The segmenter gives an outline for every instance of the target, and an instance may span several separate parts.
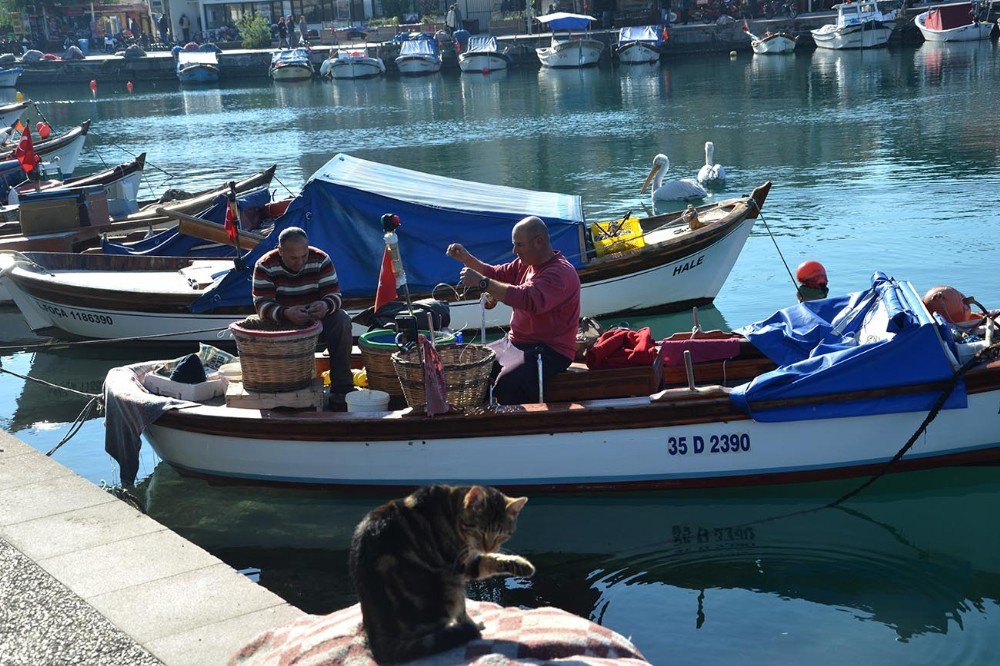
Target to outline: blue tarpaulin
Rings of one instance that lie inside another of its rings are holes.
[[[807,397],[825,396],[946,381],[952,377],[958,365],[941,336],[938,323],[929,317],[912,286],[876,272],[869,290],[846,296],[802,303],[779,311],[768,319],[737,330],[780,367],[734,389],[730,396],[734,405],[759,421],[787,421],[929,410],[941,393],[941,389],[850,401],[821,401],[802,406],[762,407],[761,403]],[[964,382],[959,382],[944,408],[964,408],[967,404]]]
[[[235,251],[232,245],[217,243],[200,238],[184,235],[175,227],[144,239],[127,244],[114,243],[102,238],[101,245],[104,254],[117,255],[170,256],[197,257],[235,257]],[[240,210],[263,207],[271,201],[270,191],[265,187],[247,192],[237,198],[237,204]],[[225,220],[228,201],[226,195],[219,195],[206,210],[195,215],[205,221],[223,225]]]
[[[584,30],[588,28],[591,22],[596,20],[593,16],[561,12],[558,12],[536,17],[540,23],[547,24],[550,29],[554,31],[559,30]]]
[[[441,283],[456,284],[461,265],[444,254],[449,243],[460,242],[482,261],[494,264],[512,261],[511,230],[515,223],[527,215],[537,215],[547,224],[554,248],[561,251],[571,263],[580,267],[581,239],[584,220],[580,197],[463,181],[361,160],[341,153],[316,172],[276,224],[274,232],[244,258],[251,268],[260,256],[276,247],[278,233],[291,225],[305,228],[311,244],[329,253],[336,268],[342,292],[349,297],[375,296],[384,247],[380,216],[388,211],[400,215],[399,247],[411,292],[429,291]],[[206,312],[218,307],[250,305],[251,270],[234,270],[191,305],[194,312]]]

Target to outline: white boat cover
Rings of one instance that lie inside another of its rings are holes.
[[[205,64],[218,65],[218,61],[216,53],[211,51],[204,52],[200,51],[189,52],[181,51],[178,54],[178,63],[182,65],[191,64]]]
[[[309,181],[320,180],[389,198],[426,206],[456,209],[472,212],[507,213],[517,215],[529,211],[536,216],[583,223],[584,217],[580,196],[529,190],[455,179],[364,160],[344,154],[338,154],[316,172]]]
[[[405,56],[422,55],[436,57],[437,53],[436,43],[432,40],[424,39],[418,40],[410,40],[402,43],[400,51],[400,56]]]
[[[498,52],[497,39],[491,35],[470,36],[465,53],[482,52]]]
[[[649,25],[644,26],[636,26],[624,27],[620,29],[619,39],[619,43],[633,42],[637,41],[642,42],[659,43],[661,39],[661,32],[657,26]]]

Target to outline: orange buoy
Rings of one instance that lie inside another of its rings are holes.
[[[129,94],[130,93],[131,94],[133,92],[134,88],[133,82],[129,81],[126,84],[126,88]]]
[[[49,137],[51,133],[51,128],[48,123],[43,121],[39,121],[36,125],[36,130],[38,134],[41,139],[45,139]]]
[[[93,96],[96,96],[97,88],[97,84],[96,80],[91,80],[89,85]]]
[[[798,266],[796,273],[796,279],[803,285],[814,288],[821,288],[827,286],[828,281],[825,269],[820,262],[813,260],[807,260]]]
[[[969,322],[978,319],[971,311],[971,307],[966,301],[964,294],[950,286],[935,286],[924,295],[922,300],[929,312],[940,314],[947,322],[959,324]]]

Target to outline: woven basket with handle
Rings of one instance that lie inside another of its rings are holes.
[[[398,348],[395,344],[396,331],[389,329],[376,329],[366,333],[359,337],[358,344],[368,379],[368,388],[384,391],[395,397],[403,397],[404,393],[397,375],[392,359],[393,354],[397,352]],[[435,332],[435,340],[438,348],[454,344],[454,335],[440,332]],[[425,335],[429,335],[429,331],[419,331]]]
[[[301,329],[282,329],[253,315],[243,320],[230,324],[229,329],[237,343],[244,387],[247,391],[264,392],[283,392],[299,390],[310,386],[315,375],[315,353],[318,337],[323,329],[319,321]]]
[[[469,345],[460,347],[438,347],[437,352],[442,365],[446,390],[446,399],[450,405],[460,407],[471,407],[481,405],[485,400],[495,355],[491,348],[475,345]],[[426,404],[423,367],[418,348],[407,352],[398,352],[392,355],[392,361],[407,403],[411,407],[416,407]]]

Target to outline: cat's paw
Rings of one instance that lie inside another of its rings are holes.
[[[532,577],[535,573],[535,567],[526,559],[520,556],[512,556],[506,563],[506,568],[508,572],[517,577]]]

